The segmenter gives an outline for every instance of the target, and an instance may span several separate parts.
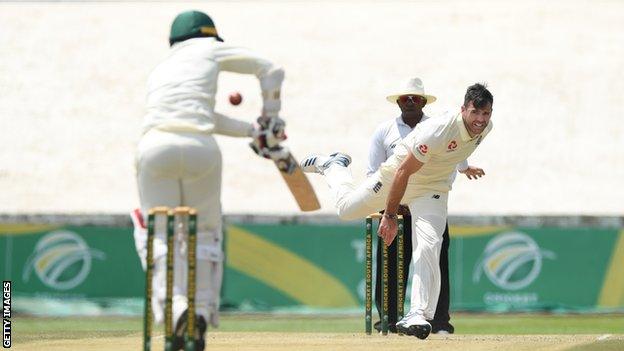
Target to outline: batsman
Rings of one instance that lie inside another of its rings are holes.
[[[204,350],[207,325],[217,327],[219,323],[219,298],[223,273],[221,192],[222,162],[221,153],[213,134],[252,139],[251,144],[255,152],[262,157],[276,159],[284,157],[285,150],[279,143],[285,139],[284,122],[278,116],[281,106],[280,93],[285,71],[248,49],[224,43],[213,21],[207,14],[197,11],[186,11],[174,18],[169,37],[170,53],[151,73],[147,83],[147,105],[142,134],[136,153],[136,173],[141,209],[133,213],[136,247],[145,269],[146,233],[143,217],[150,208],[161,206],[173,207],[186,206],[196,208],[198,215],[196,275],[197,279],[196,292],[197,350]],[[264,103],[257,124],[228,117],[215,111],[215,99],[220,71],[255,75],[259,81]],[[173,320],[175,324],[174,350],[182,349],[187,316],[186,279],[186,253],[182,238],[176,238],[174,261]],[[162,322],[165,299],[166,245],[165,237],[157,235],[154,242],[154,268],[152,308],[156,322]]]

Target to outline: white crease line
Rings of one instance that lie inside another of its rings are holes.
[[[607,339],[613,335],[610,334],[606,334],[599,336],[597,339],[597,341],[603,341]]]

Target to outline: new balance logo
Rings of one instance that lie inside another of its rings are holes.
[[[439,199],[440,197],[440,195],[436,194],[435,194],[431,197],[434,199]]]
[[[382,187],[384,185],[380,182],[377,182],[373,188],[373,191],[376,193],[378,193]]]

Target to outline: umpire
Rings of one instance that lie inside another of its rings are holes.
[[[421,120],[430,118],[423,113],[424,106],[435,101],[436,97],[425,94],[422,81],[418,78],[411,78],[399,93],[387,97],[388,101],[399,106],[401,112],[400,116],[389,120],[379,125],[373,135],[369,150],[369,159],[367,171],[367,177],[376,172],[380,165],[392,155],[395,147]],[[454,327],[450,324],[449,305],[450,301],[449,286],[448,251],[450,242],[448,224],[444,231],[440,257],[441,279],[441,288],[434,319],[430,321],[433,333],[454,333]],[[397,293],[396,282],[397,278],[396,255],[396,248],[397,242],[395,239],[389,248],[389,301],[388,322],[390,332],[396,333],[397,311]],[[412,256],[412,229],[410,224],[404,227],[404,266],[407,270],[404,275],[403,282],[404,302],[409,269]],[[381,289],[381,260],[382,256],[381,248],[384,243],[378,236],[375,293],[375,303],[380,316],[382,300]],[[411,223],[411,215],[407,206],[402,205],[398,213],[404,216],[404,223]],[[377,321],[374,326],[376,330],[381,331],[381,322]],[[466,168],[467,164],[460,165],[460,169]]]

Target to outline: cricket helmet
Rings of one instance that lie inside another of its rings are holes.
[[[169,38],[170,46],[177,42],[183,41],[191,38],[202,37],[215,37],[217,40],[222,42],[223,40],[218,34],[213,20],[206,14],[199,11],[192,10],[190,11],[183,12],[176,16],[172,24]]]

